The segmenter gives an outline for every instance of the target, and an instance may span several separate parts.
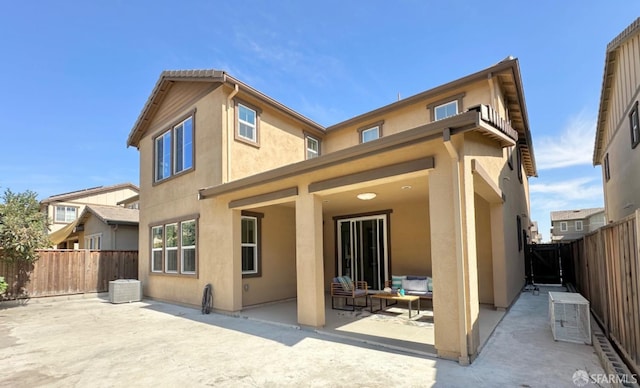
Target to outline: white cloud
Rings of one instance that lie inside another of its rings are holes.
[[[593,149],[595,138],[596,118],[582,110],[578,115],[571,117],[558,136],[548,136],[542,137],[536,143],[536,156],[537,166],[539,170],[552,169],[580,165],[590,165],[592,161]]]

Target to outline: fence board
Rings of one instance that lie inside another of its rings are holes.
[[[608,225],[572,243],[576,267],[576,287],[590,302],[593,315],[603,327],[608,338],[615,343],[622,357],[634,373],[640,373],[640,262],[639,234],[640,230],[640,209],[635,214],[623,220]]]
[[[5,296],[7,298],[34,297],[49,296],[108,291],[108,282],[117,279],[138,279],[138,251],[101,251],[75,250],[38,250],[39,258],[33,265],[27,266],[23,264],[10,264],[0,259],[0,276],[4,276],[9,284],[9,288]]]

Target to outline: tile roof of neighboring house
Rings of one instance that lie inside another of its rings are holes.
[[[91,213],[92,214],[103,222],[108,225],[135,225],[139,223],[139,210],[126,208],[120,206],[100,205],[87,205],[79,218],[79,224],[83,224]]]
[[[640,17],[633,22],[607,45],[601,92],[600,102],[597,122],[596,135],[594,147],[593,160],[593,165],[599,165],[603,150],[604,144],[604,125],[606,117],[606,113],[609,108],[611,90],[614,79],[615,66],[619,47],[630,38],[640,33]]]
[[[58,202],[69,201],[74,199],[81,198],[85,197],[117,190],[127,188],[129,188],[137,192],[140,190],[137,186],[130,183],[123,183],[114,185],[106,186],[101,186],[79,190],[71,192],[61,194],[57,194],[44,199],[39,203],[46,204],[54,202]]]
[[[604,212],[605,208],[588,208],[590,209],[569,210],[561,211],[557,211],[551,212],[551,221],[557,221],[574,220],[585,219],[595,214],[599,213]]]

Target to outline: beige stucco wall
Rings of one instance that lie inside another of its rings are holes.
[[[475,202],[476,236],[477,265],[478,277],[478,296],[479,302],[493,305],[494,301],[493,278],[493,260],[490,207],[489,203],[476,194],[475,196]]]
[[[296,245],[295,210],[292,206],[278,205],[267,207],[251,209],[252,212],[262,213],[262,240],[261,249],[262,272],[260,277],[242,279],[243,288],[242,301],[242,306],[248,306],[256,304],[296,297]]]
[[[462,101],[462,106],[458,108],[460,112],[464,112],[470,107],[480,104],[491,104],[492,99],[487,80],[482,80],[466,86],[448,91],[444,94],[422,100],[390,112],[380,114],[341,128],[330,131],[323,141],[323,152],[328,153],[351,147],[360,143],[360,139],[358,129],[383,121],[382,128],[382,136],[386,136],[420,126],[431,122],[431,113],[427,106],[435,102],[464,93]]]

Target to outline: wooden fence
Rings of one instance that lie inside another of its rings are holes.
[[[5,298],[37,297],[99,292],[107,292],[109,281],[117,279],[138,279],[138,251],[100,251],[78,250],[40,250],[38,260],[32,265],[19,265],[6,263],[0,260],[0,276],[4,276],[9,286]]]
[[[640,209],[634,214],[621,221],[606,226],[571,244],[575,265],[576,287],[590,302],[592,313],[604,329],[606,335],[615,345],[621,355],[633,370],[633,373],[640,373],[640,256],[638,243],[640,239]]]

